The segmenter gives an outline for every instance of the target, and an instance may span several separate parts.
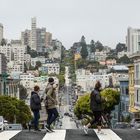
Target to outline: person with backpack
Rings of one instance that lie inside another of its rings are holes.
[[[56,97],[56,91],[55,93],[57,86],[54,82],[54,79],[53,78],[49,78],[48,80],[48,84],[45,90],[46,95],[45,102],[46,111],[48,115],[47,120],[46,128],[48,132],[54,132],[51,128],[51,124],[55,121],[58,116],[58,112],[56,106],[57,102]]]
[[[101,118],[103,109],[102,108],[102,104],[104,101],[103,97],[102,99],[100,94],[101,88],[101,84],[98,80],[95,85],[95,87],[93,91],[91,92],[90,97],[90,107],[93,113],[94,117],[94,119],[89,123],[85,126],[84,125],[84,130],[85,134],[88,134],[88,128],[89,128],[94,124],[96,123],[97,125],[98,132],[96,133],[100,134],[104,134],[101,130]]]
[[[30,130],[33,123],[34,126],[34,130],[37,131],[41,131],[38,126],[39,125],[40,113],[39,111],[41,110],[41,100],[39,95],[38,95],[40,88],[39,86],[35,86],[34,89],[35,90],[31,92],[30,105],[31,110],[33,113],[33,117],[34,115],[33,119],[29,125],[29,130]]]

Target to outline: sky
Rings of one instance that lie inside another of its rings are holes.
[[[53,39],[59,39],[66,48],[70,48],[74,42],[78,42],[83,34],[84,35],[88,44],[92,39],[95,41],[99,40],[102,44],[110,47],[115,49],[116,44],[119,42],[125,43],[127,31],[128,27],[136,28],[140,28],[140,0],[0,0],[0,23],[2,23],[4,27],[4,38],[11,39],[20,39],[21,31],[24,31],[26,29],[31,29],[31,17],[37,17],[37,27],[46,27],[47,31],[53,33]]]

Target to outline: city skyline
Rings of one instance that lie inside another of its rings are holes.
[[[61,0],[57,1],[55,0],[47,1],[49,0],[32,1],[34,0],[26,1],[28,0],[20,1],[16,0],[10,1],[6,0],[1,2],[2,6],[0,10],[2,14],[0,18],[0,23],[2,23],[4,27],[4,37],[8,39],[20,39],[21,35],[21,31],[23,31],[26,29],[31,29],[31,18],[36,16],[37,20],[37,27],[46,27],[47,31],[52,33],[54,39],[56,38],[61,41],[66,48],[70,48],[74,42],[79,41],[83,34],[86,38],[87,43],[89,43],[91,39],[97,40],[101,41],[104,45],[114,48],[118,42],[125,43],[125,38],[127,34],[127,29],[130,25],[133,28],[140,28],[140,19],[138,14],[140,11],[139,7],[140,1],[136,0],[135,1],[129,0],[122,0],[124,1],[118,0],[119,1],[111,0],[88,0],[88,2],[85,0],[79,0],[75,1],[73,0],[69,1]]]

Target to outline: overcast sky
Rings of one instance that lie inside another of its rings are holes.
[[[37,27],[46,27],[47,31],[52,32],[54,40],[56,38],[61,41],[66,48],[69,48],[74,42],[79,41],[82,35],[84,35],[88,44],[92,38],[96,41],[99,40],[104,44],[114,48],[118,42],[125,42],[125,38],[127,31],[127,27],[130,26],[134,28],[140,28],[140,0],[0,0],[0,23],[2,23],[4,27],[4,37],[10,39],[19,39],[22,30],[23,32],[26,28],[30,29],[31,23],[31,17],[37,17]]]

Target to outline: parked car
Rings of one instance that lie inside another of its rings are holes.
[[[0,130],[4,130],[7,129],[8,123],[8,121],[6,120],[4,120],[3,116],[0,116]]]
[[[136,118],[132,119],[132,120],[130,124],[131,128],[136,129],[140,128],[140,118]]]
[[[114,127],[116,129],[123,129],[130,128],[130,124],[126,122],[117,122]]]

